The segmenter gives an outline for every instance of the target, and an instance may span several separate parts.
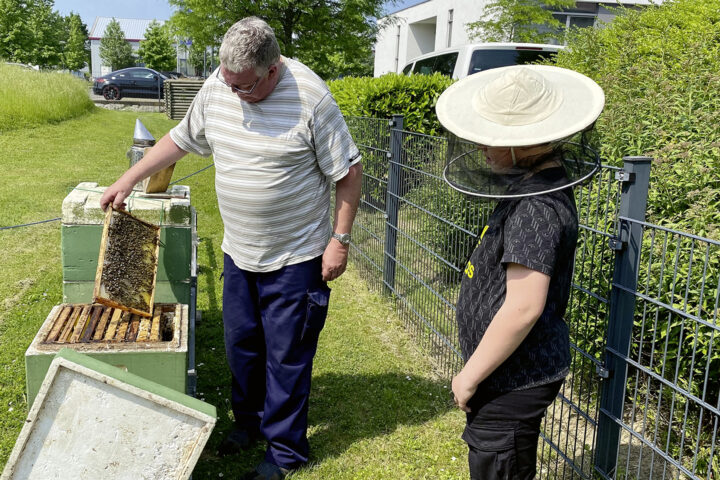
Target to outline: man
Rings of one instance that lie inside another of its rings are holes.
[[[263,436],[268,444],[264,462],[242,478],[257,480],[279,480],[308,461],[307,418],[312,362],[327,312],[330,290],[325,283],[340,276],[346,268],[351,229],[359,201],[362,171],[359,153],[336,104],[324,82],[302,63],[282,57],[272,29],[261,19],[250,17],[239,21],[227,31],[220,49],[221,64],[198,93],[184,119],[143,158],[107,190],[100,201],[103,208],[111,203],[118,208],[138,181],[182,158],[187,152],[214,156],[218,203],[225,229],[222,247],[225,254],[223,304],[226,351],[232,375],[232,401],[236,427],[220,447],[220,454],[237,453]],[[330,225],[330,187],[337,184],[333,234]]]

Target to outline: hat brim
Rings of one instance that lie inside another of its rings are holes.
[[[452,85],[441,94],[436,106],[437,117],[445,128],[457,136],[486,146],[517,147],[543,144],[567,138],[593,124],[603,110],[605,98],[602,88],[590,78],[571,70],[552,66],[538,65],[523,65],[523,68],[530,68],[541,74],[555,87],[562,97],[561,103],[554,112],[542,120],[528,125],[508,126],[491,121],[478,114],[474,107],[473,96],[478,90],[502,75],[509,69],[518,68],[518,66],[503,67],[484,71],[467,77]]]

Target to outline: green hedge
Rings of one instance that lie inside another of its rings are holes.
[[[596,80],[606,92],[606,107],[597,124],[603,159],[619,166],[624,155],[647,155],[654,158],[648,212],[650,221],[715,239],[720,238],[720,71],[720,0],[675,0],[658,7],[649,7],[638,11],[626,10],[605,28],[579,30],[572,35],[567,49],[557,54],[557,65],[581,72]]]
[[[375,118],[388,118],[395,114],[404,115],[404,130],[439,136],[441,129],[435,113],[435,105],[439,96],[453,81],[449,78],[440,74],[428,75],[413,75],[387,74],[376,78],[367,77],[357,78],[351,77],[328,82],[330,89],[344,115]]]
[[[88,94],[89,84],[67,74],[30,70],[0,62],[0,132],[61,121],[82,115],[95,108]]]
[[[598,141],[604,161],[620,166],[624,155],[646,155],[654,158],[648,202],[648,221],[679,230],[716,239],[720,236],[720,94],[720,0],[671,0],[660,6],[624,11],[607,28],[579,30],[572,33],[567,49],[557,54],[556,65],[584,73],[597,81],[606,92],[606,107],[597,124]],[[720,384],[715,379],[720,378],[720,352],[713,330],[646,302],[638,301],[630,354],[660,375],[712,403],[720,393]],[[652,297],[681,310],[685,309],[711,322],[715,306],[715,286],[720,270],[720,251],[707,247],[707,264],[703,264],[706,247],[704,243],[673,237],[664,245],[662,233],[658,238],[645,235],[639,285],[649,285]],[[720,471],[720,456],[703,447],[711,444],[713,415],[699,416],[689,402],[679,395],[672,411],[665,400],[660,410],[636,406],[649,419],[645,430],[659,432],[658,444],[669,446],[669,452],[687,467],[695,462],[696,473],[702,478]],[[654,398],[651,402],[660,405],[658,398],[669,398],[674,392],[654,382],[639,382],[642,394]],[[673,425],[679,425],[698,438],[679,438]],[[581,320],[574,316],[569,323]]]

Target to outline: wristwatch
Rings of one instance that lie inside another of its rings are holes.
[[[347,233],[340,234],[333,232],[331,237],[339,241],[343,246],[347,246],[350,244],[351,240],[351,234]]]

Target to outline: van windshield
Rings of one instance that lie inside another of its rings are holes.
[[[501,67],[515,65],[533,63],[545,59],[554,57],[557,52],[551,51],[527,50],[513,50],[475,50],[472,54],[468,74],[469,75],[485,70]]]

